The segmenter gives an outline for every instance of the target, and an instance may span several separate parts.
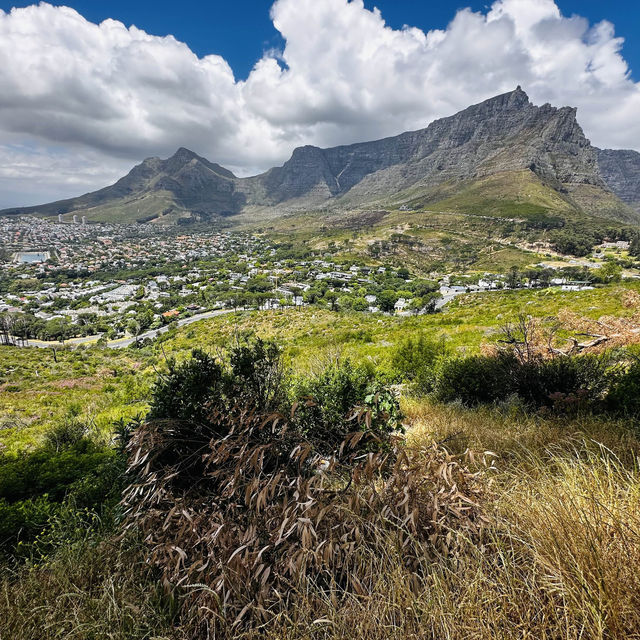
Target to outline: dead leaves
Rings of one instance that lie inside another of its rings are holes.
[[[130,474],[137,479],[125,491],[126,527],[140,532],[149,549],[149,562],[160,570],[163,583],[174,589],[184,586],[183,617],[195,630],[214,627],[224,632],[265,621],[276,612],[286,609],[295,590],[311,581],[317,587],[367,596],[376,580],[366,554],[386,554],[392,544],[400,550],[408,571],[417,571],[428,555],[455,554],[461,539],[479,539],[486,522],[480,506],[486,487],[481,470],[490,466],[491,456],[452,456],[439,446],[408,451],[402,438],[390,436],[381,448],[379,436],[364,429],[351,432],[331,457],[321,457],[308,442],[293,433],[282,416],[259,416],[238,406],[228,414],[215,413],[210,418],[226,436],[211,440],[198,457],[170,459],[166,454],[182,436],[179,429],[152,423],[144,424],[133,437],[130,448]],[[186,585],[202,585],[197,589],[185,589]]]

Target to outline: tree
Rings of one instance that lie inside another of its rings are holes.
[[[327,291],[324,297],[327,302],[331,307],[332,310],[335,311],[337,310],[337,306],[338,294],[334,291]]]
[[[511,267],[507,276],[507,286],[512,289],[516,288],[520,285],[521,281],[520,274],[518,267],[514,265]]]
[[[380,292],[377,297],[377,302],[380,309],[384,312],[393,312],[394,308],[399,296],[397,294],[394,290],[387,289]]]
[[[129,334],[135,337],[136,341],[141,331],[141,327],[139,322],[132,318],[127,324],[127,330]]]
[[[355,297],[353,301],[352,307],[354,311],[362,312],[367,310],[369,306],[367,300],[363,297]]]
[[[594,272],[594,278],[597,282],[604,283],[618,282],[621,280],[622,272],[622,268],[614,262],[610,261],[604,264],[601,268]]]
[[[630,242],[629,253],[630,256],[639,257],[640,255],[640,234],[635,233],[632,238]]]

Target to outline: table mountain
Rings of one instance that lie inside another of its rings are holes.
[[[178,217],[229,216],[249,210],[259,217],[262,210],[282,212],[323,208],[344,209],[403,205],[412,208],[441,204],[443,210],[490,212],[516,217],[553,211],[574,215],[587,214],[634,222],[640,221],[637,204],[640,199],[640,155],[633,152],[597,151],[586,138],[571,107],[536,106],[531,103],[521,88],[474,105],[452,116],[434,121],[427,128],[375,141],[323,149],[309,145],[296,149],[284,165],[250,178],[238,178],[229,171],[184,148],[167,160],[147,159],[114,185],[84,196],[37,207],[7,210],[0,213],[85,214],[91,219],[175,221]]]

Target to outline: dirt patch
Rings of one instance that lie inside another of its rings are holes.
[[[390,213],[387,211],[378,210],[380,211],[375,211],[355,212],[344,218],[339,220],[332,220],[332,222],[336,227],[340,228],[358,230],[371,227],[378,223]]]
[[[77,389],[75,388],[85,389],[94,388],[97,384],[97,379],[94,377],[86,377],[84,378],[66,379],[60,380],[50,383],[50,386],[57,389]]]

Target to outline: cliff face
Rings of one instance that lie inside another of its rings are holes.
[[[285,164],[251,178],[236,178],[232,173],[186,149],[181,149],[169,159],[149,158],[112,186],[78,198],[27,209],[15,209],[4,213],[37,213],[51,214],[103,207],[140,210],[139,203],[145,201],[144,210],[154,212],[159,205],[181,212],[230,215],[240,212],[248,205],[286,210],[312,208],[319,206],[364,206],[389,199],[400,202],[405,194],[429,198],[446,186],[447,194],[492,176],[500,176],[501,183],[508,188],[515,171],[540,185],[571,210],[628,220],[640,220],[635,212],[621,201],[637,205],[640,200],[640,153],[597,151],[589,142],[577,121],[575,108],[532,105],[524,91],[519,87],[514,91],[492,98],[449,117],[435,121],[426,128],[375,141],[323,149],[312,146],[297,148]],[[481,198],[476,204],[479,211],[483,204]]]
[[[295,150],[290,160],[283,166],[250,180],[261,184],[259,204],[277,204],[304,197],[324,200],[350,194],[351,198],[364,199],[404,190],[414,185],[433,186],[449,180],[468,180],[503,171],[529,169],[545,180],[560,188],[568,189],[570,185],[587,184],[604,189],[605,185],[598,173],[596,154],[577,122],[575,109],[533,106],[524,92],[518,87],[515,91],[493,98],[450,117],[435,121],[425,129],[377,141],[325,149],[306,147]]]
[[[600,172],[610,189],[624,202],[628,204],[640,213],[640,153],[630,150],[598,150],[598,160]]]

